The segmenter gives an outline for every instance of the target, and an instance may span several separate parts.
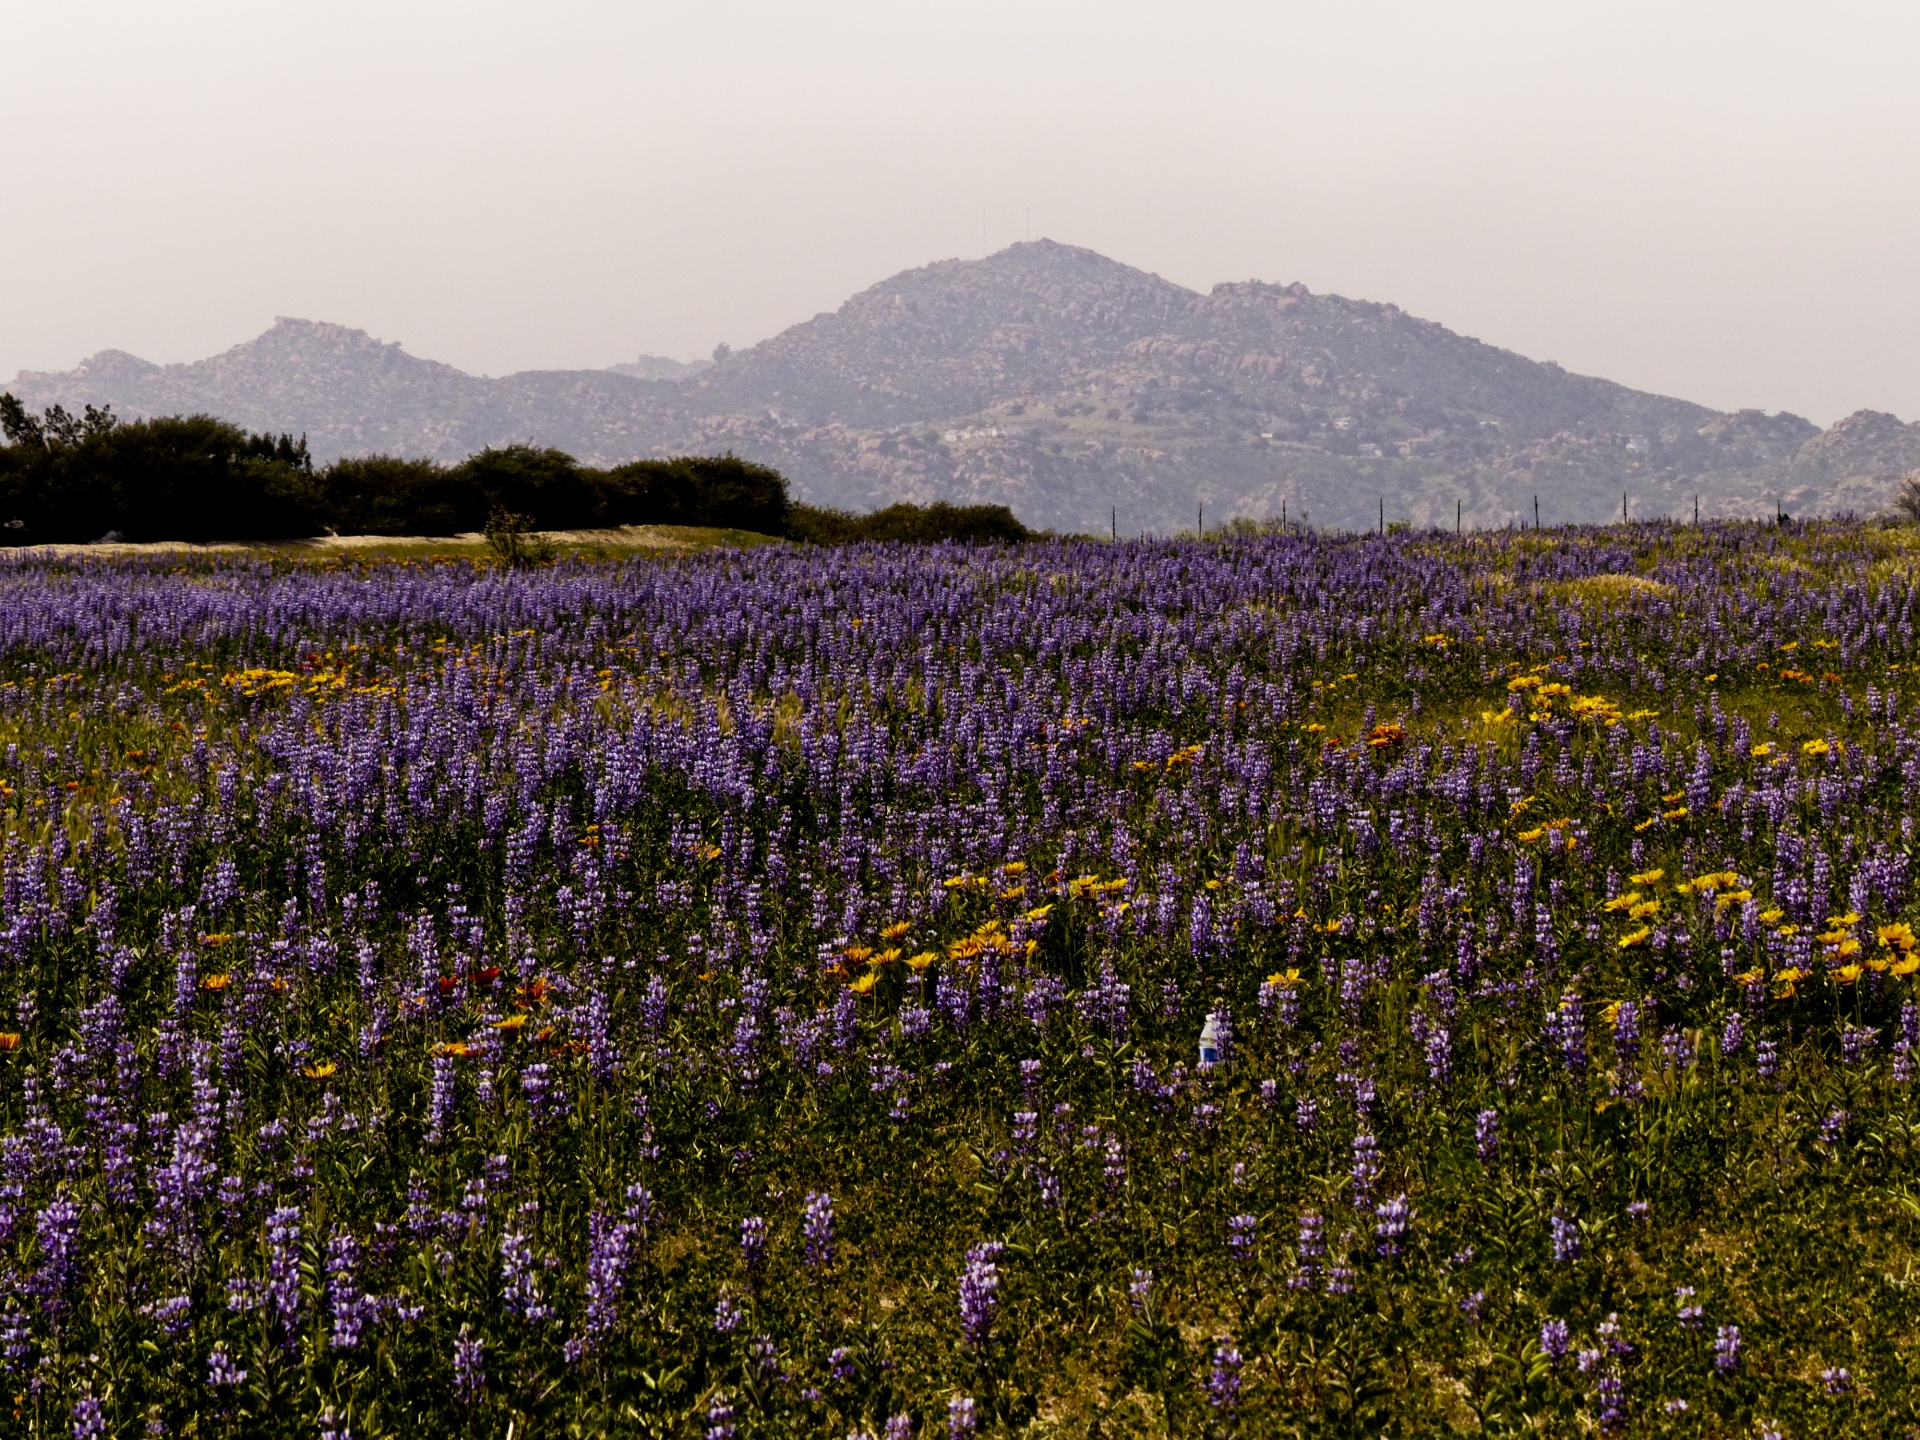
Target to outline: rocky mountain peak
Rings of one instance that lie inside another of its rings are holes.
[[[282,316],[264,334],[200,363],[156,366],[119,351],[102,352],[67,374],[24,374],[10,387],[29,404],[111,402],[123,416],[207,410],[255,429],[307,432],[317,457],[378,450],[455,460],[485,445],[530,439],[602,465],[653,454],[729,451],[782,468],[803,498],[862,509],[903,499],[1005,502],[1031,523],[1072,529],[1104,527],[1113,508],[1126,532],[1186,525],[1201,502],[1210,516],[1280,514],[1346,527],[1375,524],[1379,511],[1417,523],[1501,525],[1531,516],[1535,494],[1546,520],[1607,519],[1629,490],[1637,514],[1689,513],[1697,491],[1706,514],[1770,514],[1783,496],[1799,514],[1883,508],[1899,472],[1920,464],[1920,428],[1872,411],[1852,416],[1824,434],[1795,416],[1716,411],[1537,362],[1383,303],[1312,292],[1301,283],[1228,282],[1201,293],[1082,248],[1040,239],[975,260],[946,260],[900,272],[768,340],[697,368],[649,357],[607,370],[530,372],[494,379],[471,376],[350,327]]]

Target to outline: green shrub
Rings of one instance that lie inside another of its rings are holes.
[[[0,412],[9,444],[0,463],[0,533],[12,544],[91,540],[115,532],[129,540],[179,539],[209,541],[310,534],[319,528],[322,494],[303,438],[254,434],[205,414],[125,422],[91,406],[80,421],[55,406],[37,421],[10,395]]]
[[[785,478],[769,467],[728,455],[641,460],[600,472],[557,449],[520,444],[484,449],[457,465],[382,455],[339,458],[316,476],[304,437],[253,433],[206,415],[124,422],[90,406],[77,418],[56,405],[36,418],[12,395],[0,395],[0,545],[90,541],[114,532],[128,540],[279,540],[320,534],[445,535],[482,531],[496,511],[513,515],[523,531],[661,524],[736,529],[826,546],[862,542],[1000,544],[1033,538],[1007,506],[899,503],[865,515],[791,503]]]
[[[603,524],[679,524],[741,529],[772,535],[786,535],[791,507],[784,477],[773,469],[729,455],[638,461],[611,469],[601,480]]]
[[[932,544],[951,541],[968,544],[1016,543],[1033,538],[1033,532],[1021,523],[1008,507],[999,505],[955,506],[942,501],[925,506],[901,503],[862,515],[836,509],[799,505],[792,507],[787,528],[789,538],[813,544],[836,545],[867,541]]]

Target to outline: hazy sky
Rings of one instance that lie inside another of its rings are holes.
[[[1541,359],[1722,407],[1790,408],[1822,423],[1864,406],[1920,420],[1920,3],[1333,0],[1318,4],[1019,0],[780,0],[519,1],[9,0],[0,5],[0,378],[116,346],[159,362],[199,358],[253,336],[279,313],[346,323],[475,372],[604,365],[647,351],[682,357],[765,338],[898,270],[1036,235],[1089,247],[1189,286],[1255,277],[1387,302]]]

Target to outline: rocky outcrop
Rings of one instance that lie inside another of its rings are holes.
[[[303,431],[317,456],[384,451],[456,459],[484,445],[533,440],[601,465],[649,455],[728,450],[782,468],[807,500],[861,508],[903,499],[1007,503],[1032,525],[1104,530],[1114,509],[1129,532],[1189,525],[1199,504],[1213,517],[1286,513],[1336,527],[1373,524],[1380,511],[1420,524],[1502,524],[1532,517],[1535,495],[1546,520],[1603,520],[1618,514],[1623,490],[1634,514],[1722,514],[1869,512],[1888,506],[1901,472],[1920,464],[1920,427],[1864,411],[1823,432],[1796,415],[1717,411],[1569,372],[1472,339],[1391,306],[1256,282],[1222,284],[1204,295],[1085,250],[1040,240],[976,261],[946,261],[901,273],[755,347],[684,366],[652,356],[608,370],[530,372],[493,379],[470,376],[345,327],[283,318],[259,338],[203,362],[162,367],[107,351],[64,374],[25,373],[9,387],[29,404],[109,402],[127,416],[205,410],[256,429]]]

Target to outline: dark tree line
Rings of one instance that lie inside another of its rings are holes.
[[[10,393],[0,398],[0,543],[88,542],[112,535],[130,541],[280,540],[321,534],[440,535],[481,531],[497,513],[524,517],[532,528],[555,530],[653,524],[723,527],[825,544],[864,540],[1001,542],[1030,535],[1005,506],[896,506],[864,516],[794,504],[778,471],[728,455],[638,461],[604,470],[587,467],[559,450],[520,445],[486,449],[455,465],[385,456],[346,458],[316,469],[303,436],[256,434],[206,415],[178,416],[126,422],[91,404],[77,418],[58,405],[35,417]]]

